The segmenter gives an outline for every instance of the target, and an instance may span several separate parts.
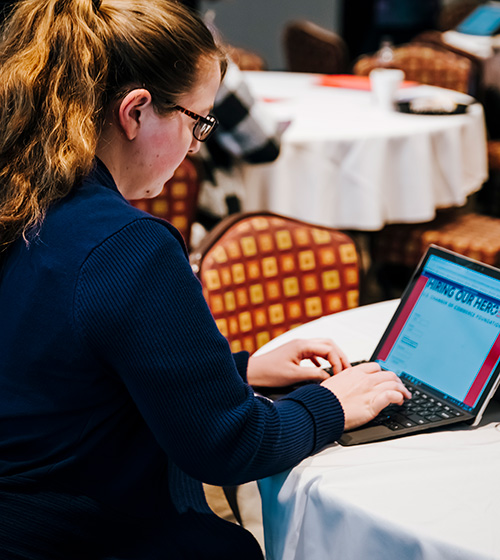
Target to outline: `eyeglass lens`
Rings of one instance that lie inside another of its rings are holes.
[[[196,139],[200,141],[205,141],[209,137],[216,127],[216,120],[210,115],[204,120],[199,120],[196,124],[193,131]]]

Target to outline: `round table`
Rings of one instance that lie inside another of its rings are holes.
[[[346,560],[381,560],[394,559],[417,560],[500,560],[500,535],[497,528],[500,511],[500,486],[498,482],[498,466],[500,462],[500,403],[492,400],[478,429],[458,427],[444,431],[349,447],[331,445],[288,471],[259,481],[261,495],[267,560],[324,560],[335,558]],[[370,356],[399,302],[395,300],[371,305],[328,316],[301,326],[278,337],[259,350],[265,352],[293,338],[332,337],[345,351],[352,361]]]
[[[479,189],[487,177],[486,135],[482,105],[474,103],[464,115],[428,116],[385,111],[375,106],[369,90],[359,88],[359,79],[349,87],[349,76],[341,83],[347,87],[331,87],[322,75],[279,72],[246,72],[245,76],[253,93],[265,106],[270,119],[287,127],[282,136],[281,153],[274,163],[259,165],[242,164],[238,172],[242,172],[245,189],[244,210],[268,210],[324,225],[347,229],[374,231],[389,223],[418,223],[433,219],[437,208],[463,205],[469,195]],[[444,94],[453,95],[459,101],[469,98],[463,94],[429,86],[400,89],[399,95],[410,96]]]

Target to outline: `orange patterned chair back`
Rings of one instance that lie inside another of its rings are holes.
[[[359,301],[360,265],[356,246],[350,237],[335,229],[319,226],[267,212],[238,214],[227,217],[207,236],[191,259],[193,269],[201,280],[205,297],[221,332],[229,341],[233,351],[246,350],[253,352],[273,338],[299,325],[322,316],[357,306]]]
[[[389,67],[400,69],[404,71],[406,80],[442,87],[466,93],[473,92],[476,83],[475,68],[470,58],[458,54],[437,46],[416,43],[412,43],[394,48],[393,60]],[[356,62],[353,69],[354,74],[361,75],[368,75],[373,69],[382,66],[375,53],[374,55],[362,55]]]
[[[198,172],[194,163],[190,159],[185,159],[178,168],[171,179],[165,183],[162,191],[157,197],[149,199],[143,199],[131,201],[134,206],[151,214],[156,217],[164,219],[176,227],[182,235],[189,249],[190,241],[191,228],[194,221],[197,205],[200,183]]]
[[[343,38],[334,32],[306,20],[295,20],[287,23],[284,29],[282,40],[285,57],[287,65],[287,70],[295,72],[304,72],[334,74],[342,74],[350,71],[350,60],[347,46]]]

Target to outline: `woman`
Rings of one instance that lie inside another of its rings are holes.
[[[195,152],[216,125],[209,112],[225,67],[223,55],[200,20],[177,5],[158,0],[26,0],[18,4],[6,24],[0,52],[0,239],[1,245],[0,310],[0,559],[141,559],[261,558],[260,548],[249,533],[212,515],[204,499],[201,481],[221,485],[237,484],[284,470],[339,437],[343,430],[367,421],[389,402],[401,402],[408,395],[397,377],[371,364],[351,369],[344,355],[329,340],[297,341],[270,354],[249,360],[245,353],[232,355],[225,339],[218,332],[187,259],[181,238],[173,227],[132,207],[126,200],[156,195],[188,152]],[[299,389],[275,404],[255,396],[249,385],[285,385],[307,378],[322,382]],[[328,358],[337,374],[329,379],[320,368],[299,368],[301,358]]]

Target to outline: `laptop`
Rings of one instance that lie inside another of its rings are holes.
[[[403,406],[391,405],[385,409],[372,421],[357,429],[343,433],[338,443],[346,446],[382,440],[450,426],[457,423],[478,424],[486,407],[500,383],[500,270],[436,246],[430,246],[417,268],[403,294],[399,305],[370,360],[378,363],[382,369],[394,371],[411,391],[412,397]]]
[[[471,35],[486,36],[492,36],[498,33],[500,29],[500,2],[491,1],[479,6],[468,15],[456,28],[458,32]]]

